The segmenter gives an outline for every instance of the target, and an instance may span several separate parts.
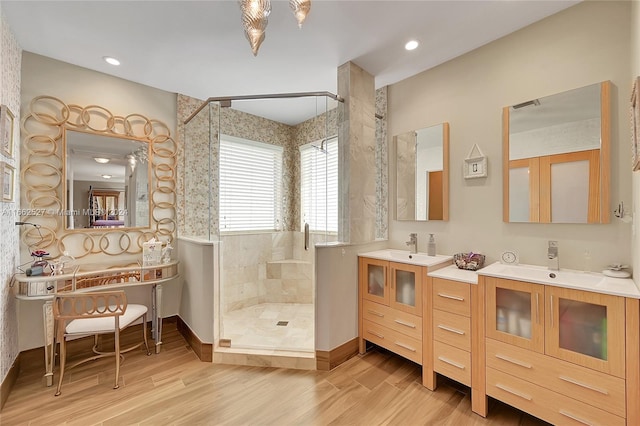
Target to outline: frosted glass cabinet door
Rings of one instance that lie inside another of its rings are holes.
[[[488,278],[487,283],[487,314],[486,333],[487,337],[524,348],[542,353],[544,349],[544,286],[530,283],[494,278]]]
[[[620,297],[553,287],[547,287],[546,291],[547,315],[546,349],[548,354],[556,357],[613,375],[624,377],[624,329],[625,304],[624,298]]]
[[[364,298],[375,302],[389,305],[388,261],[365,258],[360,258],[360,272],[361,292]]]
[[[422,280],[423,270],[421,266],[390,262],[390,267],[391,290],[390,299],[390,304],[393,308],[419,316],[422,315]]]
[[[590,163],[586,160],[581,161],[567,162],[551,164],[551,223],[588,223],[589,196],[589,171]]]
[[[528,167],[520,167],[516,168],[510,168],[509,173],[509,222],[524,222],[537,221],[536,217],[533,221],[530,215],[530,171]]]

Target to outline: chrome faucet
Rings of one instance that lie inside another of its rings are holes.
[[[548,270],[559,270],[558,244],[558,241],[548,241],[548,249],[547,253],[548,261]]]
[[[412,246],[410,253],[416,254],[418,252],[417,247],[418,244],[417,239],[417,233],[411,233],[410,236],[410,240],[406,242],[407,247],[408,246]]]

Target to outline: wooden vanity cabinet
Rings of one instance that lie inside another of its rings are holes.
[[[362,355],[366,350],[366,340],[405,357],[417,363],[422,365],[422,341],[423,337],[422,314],[422,302],[423,280],[426,275],[426,267],[363,257],[359,257],[359,351]]]
[[[638,300],[624,297],[484,276],[479,276],[479,288],[485,295],[484,336],[473,336],[477,339],[475,346],[483,351],[477,355],[475,367],[483,367],[473,377],[481,382],[473,390],[485,388],[486,395],[473,395],[472,410],[486,416],[486,396],[493,397],[554,424],[638,425],[640,375],[638,325],[640,313]]]
[[[423,347],[426,360],[426,353],[432,354],[431,362],[423,368],[423,385],[433,391],[436,386],[436,372],[471,387],[471,284],[437,277],[427,277],[427,286],[430,292],[430,306],[432,341],[425,340]]]

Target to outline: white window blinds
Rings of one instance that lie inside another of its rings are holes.
[[[220,175],[220,232],[266,230],[277,230],[281,228],[282,181],[282,147],[259,142],[250,141],[221,134],[219,167]]]
[[[309,223],[310,230],[337,233],[338,229],[338,141],[336,137],[326,140],[323,145],[319,142],[304,145],[300,147],[301,163],[301,191],[302,225]]]

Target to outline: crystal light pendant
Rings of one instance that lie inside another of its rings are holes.
[[[246,36],[251,46],[252,51],[255,57],[257,55],[259,47],[265,38],[265,32],[268,22],[268,17],[271,11],[271,5],[270,0],[240,0],[240,6],[242,14],[242,21]]]
[[[302,25],[306,18],[310,10],[311,4],[311,0],[289,0],[290,7],[292,9],[298,23],[299,28],[302,28]]]

